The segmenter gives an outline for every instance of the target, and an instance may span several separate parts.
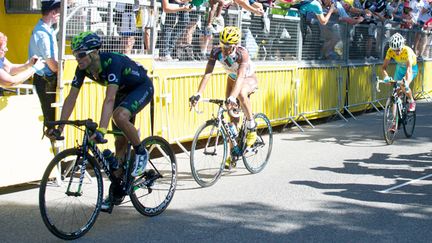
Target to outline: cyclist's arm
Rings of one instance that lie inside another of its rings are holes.
[[[412,64],[411,60],[408,59],[406,63],[407,68],[406,71],[405,77],[404,77],[406,82],[408,82],[408,84],[411,82],[413,77]]]
[[[112,84],[107,86],[106,92],[106,96],[103,104],[101,117],[99,125],[99,128],[105,128],[105,130],[108,126],[109,121],[112,115],[114,106],[115,98],[118,89],[118,85]]]
[[[200,84],[199,83],[198,93],[201,94],[203,93],[205,88],[207,84],[210,79],[211,76],[214,69],[215,64],[215,60],[211,56],[207,63],[205,71],[205,73],[202,78]]]
[[[80,89],[83,84],[85,76],[84,75],[84,71],[82,71],[77,67],[75,71],[75,75],[71,84],[71,89],[63,104],[62,111],[60,116],[60,120],[68,120],[75,106],[76,102]],[[64,126],[64,125],[59,125],[58,128],[62,133]]]
[[[387,67],[390,61],[390,59],[384,59],[384,61],[381,69],[383,77],[384,78],[388,76],[389,76],[386,69],[387,69]]]
[[[68,120],[75,106],[76,102],[79,92],[80,89],[76,87],[72,87],[69,93],[64,102],[61,113],[60,120]],[[64,125],[59,125],[58,128],[60,131],[64,131],[63,130]]]

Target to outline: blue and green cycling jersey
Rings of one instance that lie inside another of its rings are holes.
[[[144,67],[132,60],[128,57],[120,53],[112,52],[100,52],[100,61],[101,65],[99,71],[98,77],[93,77],[89,70],[81,70],[77,67],[75,72],[75,76],[72,82],[72,86],[80,89],[84,81],[84,78],[87,77],[104,86],[111,85],[116,85],[119,87],[118,92],[127,93],[131,91],[135,88],[143,84],[148,84],[149,80],[147,76],[147,72]]]

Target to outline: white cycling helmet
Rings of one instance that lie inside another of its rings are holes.
[[[401,49],[404,45],[405,41],[405,39],[401,34],[397,33],[394,33],[390,38],[389,43],[389,47],[393,50],[397,50]]]

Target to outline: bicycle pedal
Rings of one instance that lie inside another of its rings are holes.
[[[112,204],[108,207],[107,208],[101,207],[100,211],[105,213],[112,214],[113,208],[114,208],[114,204],[110,203]]]

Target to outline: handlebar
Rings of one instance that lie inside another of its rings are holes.
[[[398,81],[392,79],[392,77],[390,81],[388,81],[380,80],[378,76],[376,78],[376,88],[377,92],[380,92],[379,85],[379,84],[383,83],[384,84],[403,84],[405,83],[405,79],[400,80]]]
[[[84,126],[90,130],[93,131],[95,131],[98,126],[98,124],[90,119],[86,119],[88,120],[67,120],[51,121],[47,121],[45,124],[48,126],[65,125]]]
[[[204,98],[200,98],[198,102],[196,103],[203,102],[208,103],[212,103],[217,105],[221,107],[225,104],[225,100],[223,99],[216,99]],[[221,108],[225,110],[223,111],[228,111],[229,115],[235,118],[241,117],[240,116],[240,110],[238,105],[238,108],[235,108],[228,110]],[[196,105],[193,107],[192,107],[197,114],[201,114],[204,112],[199,110],[198,109]]]
[[[98,126],[98,124],[89,119],[85,120],[67,120],[51,121],[47,121],[45,122],[45,126],[52,127],[59,125],[71,125],[81,127],[79,126],[84,126],[92,132],[92,133],[96,131],[96,129]],[[49,139],[61,140],[64,140],[64,136],[61,135],[61,131],[58,129],[56,129],[55,128],[51,130],[47,136],[52,138]]]

